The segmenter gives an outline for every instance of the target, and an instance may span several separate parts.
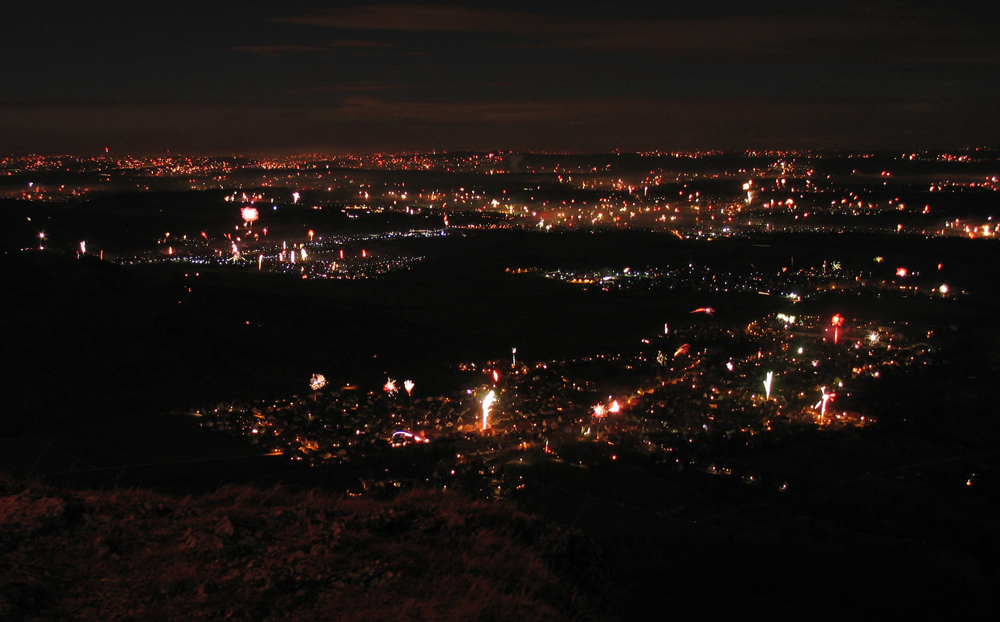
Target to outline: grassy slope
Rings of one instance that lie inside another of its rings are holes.
[[[0,619],[149,620],[519,620],[593,620],[590,601],[573,588],[588,576],[593,552],[580,537],[545,524],[506,505],[480,503],[441,493],[408,493],[388,503],[320,495],[232,486],[209,495],[177,498],[140,490],[70,492],[0,477]]]

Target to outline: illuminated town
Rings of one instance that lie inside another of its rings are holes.
[[[594,155],[498,152],[258,157],[11,157],[0,161],[4,259],[15,296],[4,318],[14,339],[5,367],[14,419],[29,422],[41,410],[58,413],[59,445],[40,437],[30,472],[60,485],[117,487],[122,483],[220,481],[288,482],[360,501],[385,502],[427,492],[524,507],[641,557],[618,539],[649,531],[632,521],[697,530],[709,525],[740,535],[753,511],[771,512],[777,526],[837,513],[838,528],[931,538],[908,517],[891,530],[857,506],[883,508],[879,490],[915,487],[928,497],[986,504],[957,519],[943,502],[922,506],[928,520],[951,521],[976,538],[1000,488],[989,426],[996,368],[995,311],[999,151],[971,149],[920,153],[778,152],[646,152]],[[780,539],[780,530],[755,526],[752,537]]]
[[[203,426],[233,434],[262,449],[312,464],[361,460],[381,449],[451,439],[461,450],[415,482],[392,474],[382,480],[398,487],[434,483],[446,488],[456,472],[485,470],[496,477],[503,474],[505,465],[518,463],[520,455],[537,450],[557,456],[565,446],[593,443],[600,461],[617,460],[617,453],[631,452],[649,460],[683,467],[716,468],[698,459],[719,443],[759,447],[810,429],[837,429],[874,425],[875,419],[840,406],[840,400],[854,406],[852,392],[870,388],[870,379],[932,364],[932,332],[905,326],[852,325],[838,315],[830,319],[779,315],[735,331],[695,327],[644,341],[650,349],[687,341],[671,352],[644,350],[631,355],[598,355],[582,359],[532,363],[518,362],[513,350],[511,360],[461,364],[463,389],[447,395],[422,395],[415,382],[388,379],[381,390],[362,391],[356,386],[329,388],[323,375],[314,375],[307,395],[268,402],[219,404],[189,412]],[[477,491],[505,497],[518,488],[495,478],[477,481]],[[775,485],[787,488],[784,478]]]

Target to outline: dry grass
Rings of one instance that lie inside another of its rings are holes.
[[[457,620],[594,620],[589,603],[572,586],[593,569],[593,552],[578,535],[567,533],[503,504],[475,502],[450,494],[413,492],[388,502],[233,486],[208,495],[180,499],[141,490],[69,492],[0,477],[0,620],[144,620]]]

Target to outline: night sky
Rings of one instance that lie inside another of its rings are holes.
[[[909,148],[998,145],[1000,136],[1000,2],[735,2],[712,0],[657,2],[505,2],[486,9],[467,2],[424,3],[290,1],[233,3],[25,2],[4,8],[0,31],[0,155],[112,152],[116,154],[266,152],[499,149],[591,151],[660,149]]]

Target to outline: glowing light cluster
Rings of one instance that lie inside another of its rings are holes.
[[[482,418],[481,429],[484,431],[489,428],[489,420],[488,420],[491,407],[495,403],[496,399],[495,392],[491,390],[482,400]]]
[[[251,224],[259,219],[259,212],[256,208],[248,206],[241,209],[241,216],[246,224]]]

